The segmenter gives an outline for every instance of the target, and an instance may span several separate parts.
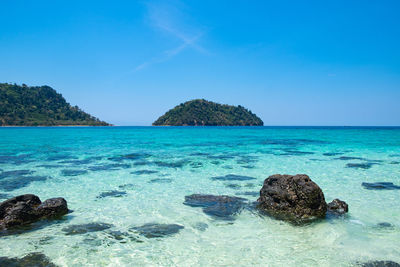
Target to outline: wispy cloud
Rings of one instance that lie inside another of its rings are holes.
[[[175,1],[174,5],[169,5],[157,2],[150,2],[146,4],[147,10],[147,17],[152,28],[178,40],[181,44],[174,48],[165,50],[151,59],[137,66],[134,70],[134,72],[141,70],[155,64],[167,61],[176,56],[186,49],[189,48],[193,49],[203,54],[209,54],[209,52],[203,47],[198,42],[204,33],[198,29],[194,29],[184,22],[184,15],[178,7],[183,5],[180,3]]]

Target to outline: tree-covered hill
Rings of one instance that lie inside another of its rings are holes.
[[[20,86],[15,84],[0,83],[0,126],[43,126],[66,125],[80,125],[103,126],[108,126],[109,124],[94,117],[82,111],[76,106],[71,106],[62,96],[49,86],[38,86],[32,87],[24,85]]]
[[[229,126],[263,126],[263,121],[249,110],[241,106],[237,106],[225,105],[216,103],[202,99],[196,99],[181,104],[172,109],[167,112],[153,123],[154,126]]]

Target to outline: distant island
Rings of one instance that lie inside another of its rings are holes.
[[[83,111],[78,106],[72,106],[64,99],[62,95],[58,93],[52,88],[48,86],[36,86],[32,87],[24,84],[20,85],[4,83],[0,83],[0,126],[60,126],[64,125],[73,126],[85,125],[94,126],[109,126],[110,124],[100,120]]]
[[[168,111],[153,123],[154,126],[263,126],[263,121],[249,110],[241,106],[235,106],[223,104],[220,104],[202,99],[196,99],[181,104]]]

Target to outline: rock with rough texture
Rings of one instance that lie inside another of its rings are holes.
[[[258,208],[278,218],[296,221],[311,220],[309,219],[325,217],[327,210],[327,205],[325,201],[324,195],[320,187],[315,183],[305,174],[299,174],[294,176],[290,175],[283,175],[278,174],[270,176],[266,179],[260,192],[260,196],[258,200]]]
[[[37,221],[41,219],[58,217],[64,215],[68,213],[67,202],[62,198],[55,198],[47,200],[42,203],[37,195],[27,194],[15,197],[0,203],[0,229],[7,229],[14,226],[20,226],[29,224]]]
[[[37,209],[37,211],[42,217],[44,216],[48,218],[52,218],[64,215],[68,213],[68,208],[66,200],[63,198],[50,198],[52,199],[48,199],[41,203]]]
[[[340,215],[344,214],[348,212],[348,204],[345,202],[338,199],[334,199],[333,201],[327,204],[328,205],[327,207],[329,212]]]

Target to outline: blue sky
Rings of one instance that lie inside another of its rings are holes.
[[[223,1],[16,1],[0,0],[2,12],[0,18],[0,82],[24,83],[30,85],[49,85],[61,93],[69,102],[102,119],[117,125],[149,125],[167,110],[184,101],[200,98],[223,103],[245,106],[261,117],[266,125],[400,125],[400,1],[320,1]]]

